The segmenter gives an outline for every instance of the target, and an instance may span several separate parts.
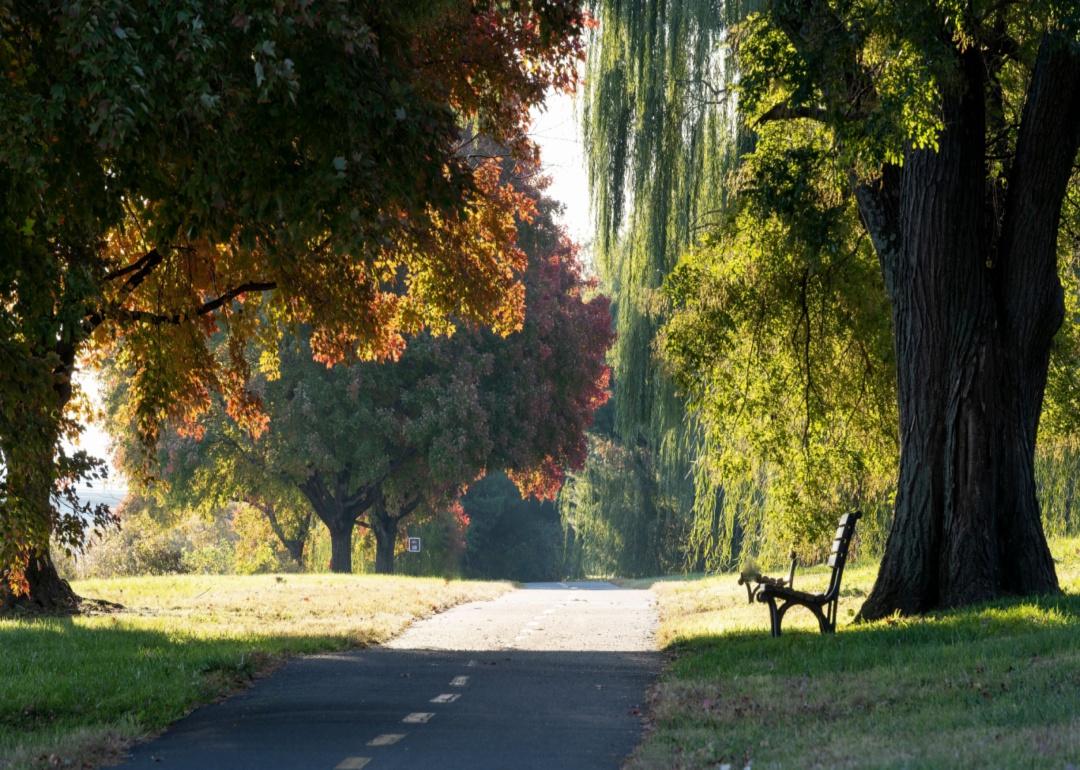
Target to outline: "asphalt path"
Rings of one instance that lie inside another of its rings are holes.
[[[529,584],[492,601],[466,604],[418,623],[386,646],[352,652],[296,658],[245,692],[223,702],[198,709],[156,739],[136,747],[123,767],[135,770],[391,770],[414,769],[451,770],[616,769],[640,739],[645,692],[660,665],[653,641],[655,609],[651,592],[621,589],[604,582]]]

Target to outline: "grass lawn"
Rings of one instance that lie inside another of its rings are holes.
[[[1009,601],[917,619],[853,625],[849,622],[872,585],[877,565],[852,565],[845,572],[837,635],[819,636],[813,615],[801,607],[788,612],[780,640],[768,637],[768,607],[749,604],[734,575],[654,582],[661,613],[660,643],[676,654],[653,694],[651,732],[628,765],[629,770],[806,768],[1080,768],[1080,538],[1052,543],[1064,596]],[[797,572],[795,586],[805,590],[825,587],[826,569]]]
[[[158,730],[199,704],[210,701],[244,684],[288,654],[336,650],[380,642],[399,632],[412,620],[464,601],[493,598],[509,588],[509,584],[415,578],[335,575],[185,576],[82,581],[73,586],[80,595],[122,603],[126,610],[113,614],[37,620],[0,619],[0,768],[91,767],[111,757],[128,742]]]

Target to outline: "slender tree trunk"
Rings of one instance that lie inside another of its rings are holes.
[[[306,541],[302,539],[289,539],[282,541],[284,546],[292,559],[298,567],[303,567],[303,560]]]
[[[943,98],[945,126],[938,150],[910,151],[903,166],[896,232],[874,234],[893,302],[901,441],[900,473],[895,515],[877,581],[859,616],[872,620],[896,612],[908,614],[1011,595],[1058,591],[1057,579],[1042,528],[1034,477],[1034,449],[1048,369],[1050,344],[1063,316],[1062,291],[1056,272],[1056,234],[1059,210],[1068,170],[1039,167],[1036,143],[1060,143],[1069,162],[1075,156],[1077,108],[1067,101],[1078,94],[1075,62],[1065,84],[1037,84],[1050,74],[1036,66],[1012,175],[1009,207],[1002,216],[986,186],[983,65],[978,51],[961,54],[964,84]],[[1056,116],[1047,106],[1047,88],[1063,88]],[[895,247],[895,261],[889,264],[890,239]],[[877,212],[863,210],[869,225]],[[1050,129],[1034,139],[1031,131]]]
[[[290,537],[285,533],[283,525],[277,515],[276,505],[271,502],[266,502],[254,497],[250,497],[245,501],[258,510],[262,511],[276,537],[299,567],[303,567],[303,556],[311,524],[311,514],[307,513],[302,520],[295,537]]]
[[[380,574],[394,574],[394,557],[398,531],[398,519],[388,514],[380,503],[376,505],[371,518],[371,527],[376,539],[376,552],[375,573]]]

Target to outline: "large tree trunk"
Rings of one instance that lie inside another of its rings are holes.
[[[365,489],[349,495],[346,491],[347,473],[343,473],[328,483],[316,472],[298,486],[309,502],[316,516],[326,525],[331,537],[331,556],[330,571],[337,573],[352,573],[352,536],[359,517],[371,505],[372,489]]]
[[[0,574],[0,613],[15,611],[55,614],[66,613],[75,613],[79,611],[81,600],[75,593],[68,582],[59,576],[48,552],[48,551],[31,558],[25,571],[25,577],[30,589],[26,594],[18,594],[14,593]]]
[[[859,616],[869,619],[960,605],[1006,595],[1054,592],[1059,587],[1042,528],[1034,480],[1034,453],[1052,338],[1063,317],[1062,291],[1056,268],[1056,237],[1061,200],[1078,139],[1076,100],[1080,95],[1076,54],[1043,47],[1029,93],[1004,213],[995,205],[997,191],[987,191],[983,65],[979,52],[971,50],[961,56],[964,84],[944,96],[945,127],[938,150],[909,151],[899,177],[895,231],[874,233],[893,303],[901,441],[900,473],[895,515],[877,581]],[[865,220],[873,231],[880,213],[860,198]],[[1043,156],[1056,142],[1065,171]]]
[[[74,347],[64,346],[58,348],[61,365],[53,372],[52,399],[42,404],[31,399],[25,414],[24,434],[12,437],[14,442],[4,447],[5,475],[9,498],[18,508],[17,513],[34,522],[32,542],[22,544],[31,551],[28,557],[16,590],[12,587],[11,573],[0,566],[0,612],[16,609],[48,613],[77,613],[81,601],[66,581],[59,577],[49,553],[49,540],[54,528],[55,515],[52,500],[57,464],[55,459],[60,437],[60,418],[72,395],[71,375],[73,371]]]

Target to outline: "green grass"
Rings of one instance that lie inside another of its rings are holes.
[[[745,591],[730,574],[691,581],[654,581],[661,612],[660,640],[676,655],[652,694],[652,729],[628,765],[629,770],[699,768],[874,768],[1074,768],[1080,765],[1080,538],[1052,543],[1064,595],[1002,602],[916,619],[894,619],[856,626],[849,622],[872,584],[877,565],[857,565],[846,572],[836,636],[819,636],[813,616],[802,608],[789,611],[781,639],[769,638],[767,607],[747,604]],[[796,578],[797,588],[822,587],[828,572],[820,568]]]
[[[340,649],[385,641],[414,619],[468,600],[492,598],[509,588],[508,584],[393,577],[321,575],[250,576],[246,577],[188,576],[85,581],[73,585],[80,595],[122,603],[126,610],[113,614],[37,620],[0,619],[0,769],[62,766],[90,767],[114,757],[126,744],[162,728],[197,706],[243,686],[287,655]]]

